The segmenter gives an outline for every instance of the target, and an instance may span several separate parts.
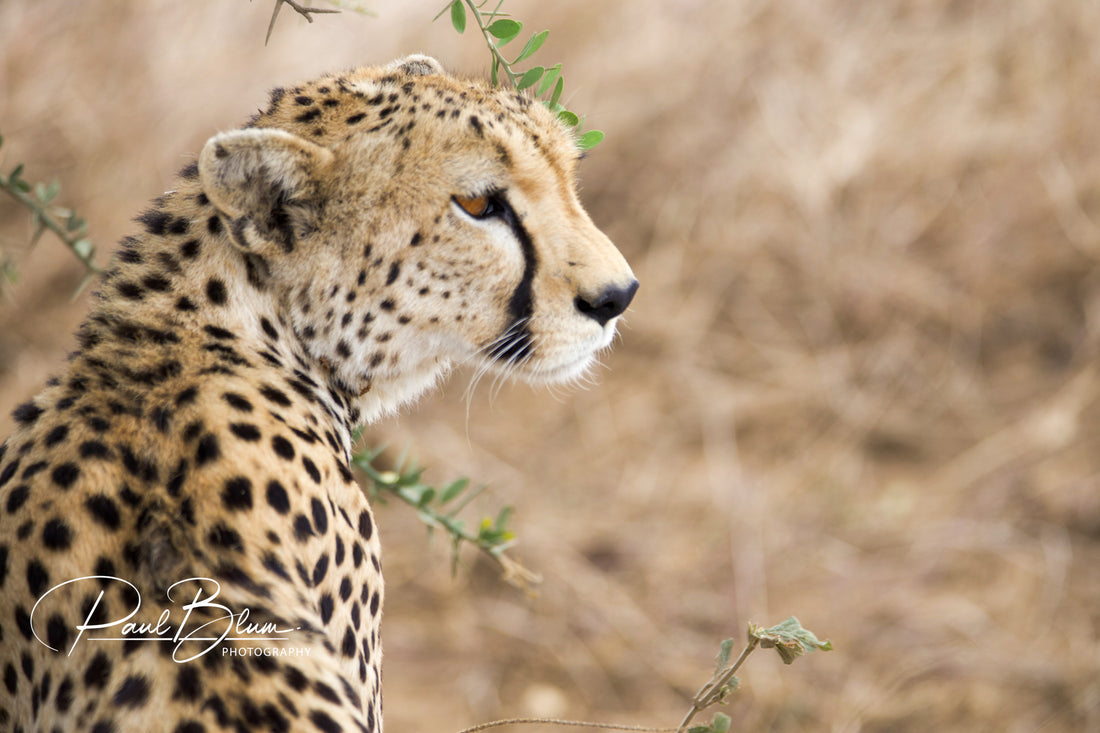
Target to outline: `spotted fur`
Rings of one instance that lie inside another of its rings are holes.
[[[414,398],[459,362],[541,383],[573,379],[606,347],[638,284],[622,257],[591,222],[576,199],[574,142],[545,109],[523,96],[449,78],[433,59],[416,55],[382,68],[360,69],[273,92],[270,106],[243,129],[214,136],[169,192],[137,218],[138,233],[124,240],[78,335],[79,346],[63,375],[13,413],[18,429],[0,447],[0,729],[14,731],[381,731],[379,626],[383,589],[374,519],[350,469],[350,431]],[[219,583],[218,598],[193,605],[189,629],[209,621],[212,637],[226,627],[225,610],[247,611],[254,628],[276,629],[262,641],[238,624],[220,646],[187,662],[202,642],[136,640],[165,634],[162,608],[177,629],[199,585],[170,586],[188,578]],[[123,635],[119,621],[133,608],[133,630]]]

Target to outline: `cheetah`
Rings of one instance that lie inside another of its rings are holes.
[[[540,384],[576,379],[608,345],[639,284],[622,255],[594,225],[578,201],[574,172],[580,155],[573,137],[544,106],[521,94],[453,78],[430,56],[410,56],[385,66],[358,69],[272,92],[269,106],[240,129],[214,135],[166,192],[136,219],[138,233],[123,239],[101,283],[64,373],[13,412],[16,429],[0,449],[0,730],[201,733],[205,731],[382,731],[379,639],[383,586],[376,521],[349,464],[353,429],[410,402],[460,364]]]

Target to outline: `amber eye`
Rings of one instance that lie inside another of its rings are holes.
[[[490,198],[485,195],[474,197],[465,197],[460,195],[456,195],[452,198],[460,207],[473,217],[478,218],[485,216],[489,210],[490,202]]]

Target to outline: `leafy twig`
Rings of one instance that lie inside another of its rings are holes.
[[[506,527],[513,509],[507,506],[501,509],[496,518],[484,518],[475,531],[467,529],[465,521],[457,516],[462,509],[481,489],[475,489],[464,501],[456,502],[469,488],[469,479],[459,479],[441,489],[429,486],[420,481],[423,469],[413,465],[404,469],[402,460],[394,470],[380,470],[372,463],[382,450],[365,449],[353,455],[352,462],[371,480],[368,489],[374,498],[384,495],[395,498],[417,510],[418,516],[431,532],[439,528],[449,535],[452,548],[452,571],[457,569],[461,544],[466,543],[474,545],[501,567],[503,580],[524,590],[542,581],[540,577],[506,554],[516,536]]]
[[[29,246],[33,247],[47,230],[55,234],[62,243],[71,250],[85,267],[86,273],[73,297],[79,294],[91,279],[103,272],[94,262],[95,249],[87,233],[87,223],[73,211],[50,206],[60,192],[60,185],[55,181],[48,184],[39,183],[32,185],[22,177],[24,165],[18,164],[7,177],[0,175],[0,188],[6,192],[31,212],[34,229]],[[12,276],[9,264],[5,262],[4,269],[10,280]],[[0,135],[0,147],[4,140]]]
[[[740,684],[735,673],[757,647],[776,649],[785,664],[790,664],[797,658],[812,650],[830,651],[833,647],[830,641],[820,641],[814,633],[802,627],[798,619],[792,616],[775,626],[766,628],[750,623],[748,628],[746,645],[733,663],[729,662],[735,639],[727,639],[722,642],[717,660],[716,670],[711,680],[702,687],[692,700],[692,707],[676,730],[691,733],[725,733],[729,730],[730,718],[722,713],[716,713],[710,725],[687,728],[698,713],[715,704],[725,704]]]
[[[535,98],[545,97],[543,101],[567,127],[579,129],[582,119],[559,103],[564,87],[561,62],[550,67],[534,66],[522,72],[514,67],[539,50],[549,35],[549,30],[543,30],[532,35],[514,60],[509,61],[502,52],[503,47],[519,36],[524,24],[509,17],[501,11],[504,0],[497,0],[491,12],[484,9],[493,0],[451,0],[436,16],[436,20],[449,10],[452,25],[460,34],[464,32],[468,15],[473,18],[488,48],[491,58],[491,82],[498,87],[502,70],[509,84],[518,91],[533,88]],[[592,148],[604,139],[604,132],[597,130],[590,130],[578,135],[577,146],[583,150]]]

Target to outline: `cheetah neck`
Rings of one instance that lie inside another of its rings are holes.
[[[343,453],[350,451],[351,430],[364,420],[363,400],[335,377],[326,363],[310,355],[286,318],[277,296],[264,280],[260,265],[230,244],[222,223],[195,185],[162,196],[138,221],[145,231],[125,238],[101,284],[90,314],[78,332],[80,350],[73,356],[75,370],[82,369],[123,395],[135,411],[163,384],[179,376],[182,369],[195,371],[197,376],[242,377],[254,382],[276,382],[289,387],[321,412],[335,427]]]

